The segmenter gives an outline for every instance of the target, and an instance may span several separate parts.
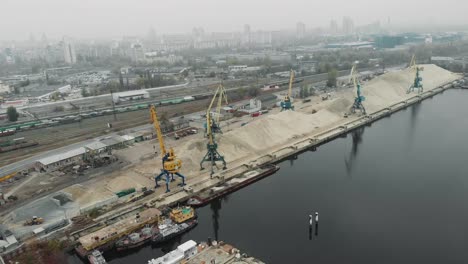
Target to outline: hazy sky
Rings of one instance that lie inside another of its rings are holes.
[[[0,40],[12,39],[25,40],[32,32],[38,39],[43,31],[50,37],[58,37],[65,35],[81,38],[116,37],[124,35],[137,35],[146,34],[150,26],[154,27],[158,34],[188,32],[195,26],[201,26],[207,31],[241,31],[244,23],[250,24],[252,30],[263,29],[269,30],[293,28],[298,21],[303,21],[307,27],[328,26],[331,18],[337,19],[341,27],[341,18],[346,15],[352,17],[357,25],[380,20],[385,23],[389,16],[393,24],[403,24],[468,24],[468,17],[464,14],[468,8],[468,1],[464,0],[310,0],[142,0],[0,0]]]

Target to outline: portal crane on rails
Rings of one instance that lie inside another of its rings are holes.
[[[210,162],[211,167],[211,171],[210,175],[211,177],[214,173],[214,167],[217,167],[216,162],[222,162],[224,171],[227,167],[226,166],[226,162],[223,156],[218,152],[217,148],[218,146],[215,140],[215,135],[212,129],[212,123],[213,119],[211,115],[210,109],[209,108],[206,114],[206,124],[207,124],[206,128],[207,132],[206,134],[208,139],[207,148],[207,152],[200,163],[200,170],[204,170],[203,163],[206,162]]]
[[[292,87],[294,79],[294,72],[291,68],[290,72],[290,76],[288,92],[286,96],[285,96],[280,104],[281,108],[281,111],[288,110],[294,110],[294,107],[292,103],[292,97],[291,99],[292,91]]]
[[[415,55],[413,55],[409,66],[410,69],[414,69],[415,71],[415,77],[413,82],[410,86],[407,91],[407,95],[415,90],[418,90],[418,93],[422,93],[423,92],[423,88],[422,79],[420,72],[424,70],[424,67],[420,67],[416,64],[416,60]]]
[[[155,106],[151,104],[150,111],[151,119],[155,129],[159,143],[161,152],[162,160],[162,166],[161,173],[155,177],[155,188],[159,187],[158,181],[164,176],[166,184],[166,193],[170,191],[169,187],[169,183],[174,180],[174,175],[178,176],[182,179],[182,183],[179,184],[179,186],[185,186],[185,177],[179,172],[182,167],[182,161],[177,158],[172,147],[167,151],[164,141],[163,136],[160,125],[157,115]]]
[[[361,86],[360,82],[357,77],[357,73],[356,66],[354,64],[351,70],[350,78],[353,82],[354,89],[356,92],[356,96],[353,104],[350,109],[351,113],[356,113],[356,111],[360,111],[365,116],[366,112],[365,108],[362,103],[365,99],[365,98],[361,93]]]
[[[212,133],[218,133],[222,134],[222,131],[220,126],[220,122],[221,108],[223,101],[227,104],[228,104],[227,98],[226,91],[223,85],[221,83],[216,90],[214,95],[207,110],[207,112],[211,114],[211,110],[216,99],[217,96],[218,98],[216,110],[216,114],[215,118],[211,117],[211,129]],[[207,136],[207,127],[208,123],[205,123],[205,136]]]

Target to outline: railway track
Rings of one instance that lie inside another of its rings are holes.
[[[18,132],[13,137],[23,137],[29,140],[33,140],[38,141],[39,145],[29,148],[20,149],[0,154],[0,167],[30,157],[39,153],[60,147],[104,135],[108,132],[107,123],[112,123],[113,127],[111,131],[115,132],[135,127],[149,123],[150,121],[147,109],[117,114],[117,121],[114,122],[113,115],[109,115],[86,119],[83,119],[82,122],[71,123],[58,126],[42,128]],[[162,106],[159,108],[161,112],[174,113],[181,115],[199,111],[205,109],[210,99],[203,99],[182,104]]]

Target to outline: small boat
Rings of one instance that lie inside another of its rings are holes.
[[[132,233],[120,239],[115,243],[115,247],[117,251],[120,251],[135,248],[140,246],[143,245],[151,240],[152,235],[156,228],[157,227],[148,226],[146,226],[137,232]]]
[[[186,232],[195,227],[199,223],[196,219],[196,214],[194,208],[187,206],[172,209],[167,219],[163,219],[158,223],[158,227],[153,231],[151,241],[156,244],[164,242],[185,232]]]
[[[88,254],[88,259],[90,263],[91,264],[105,264],[107,263],[101,252],[97,250],[94,250],[89,256]]]
[[[244,187],[253,183],[265,177],[273,174],[281,168],[277,165],[273,164],[267,164],[251,171],[246,172],[241,176],[233,178],[218,186],[213,187],[203,191],[197,195],[193,196],[187,201],[187,205],[195,207],[199,207],[203,206],[216,199],[226,195]]]
[[[153,234],[152,238],[152,242],[156,244],[165,242],[190,230],[195,227],[198,223],[199,222],[195,219],[190,220],[182,223],[176,223],[174,222],[170,219],[165,219],[162,224],[158,226],[158,231]]]

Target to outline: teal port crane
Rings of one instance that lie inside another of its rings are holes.
[[[350,109],[351,113],[356,113],[356,111],[360,111],[364,116],[366,113],[365,107],[362,104],[365,99],[365,98],[361,93],[361,85],[357,77],[357,72],[356,67],[354,64],[351,70],[350,78],[352,79],[354,87],[354,89],[356,92],[356,96],[354,100],[354,102]]]
[[[294,79],[294,72],[291,68],[290,73],[290,77],[289,86],[287,94],[283,99],[280,104],[281,108],[281,111],[288,110],[294,110],[294,107],[292,103],[292,97],[291,99],[292,91],[292,87]]]
[[[415,77],[413,82],[410,86],[407,91],[408,94],[414,91],[414,90],[418,90],[418,93],[422,93],[423,91],[423,87],[421,73],[419,73],[425,69],[423,67],[419,67],[416,63],[416,59],[414,54],[413,56],[409,66],[410,69],[414,69],[415,71]]]
[[[224,171],[227,167],[226,166],[226,162],[223,156],[217,151],[218,145],[215,140],[215,136],[212,130],[212,126],[211,122],[213,121],[210,111],[208,109],[206,117],[207,128],[207,132],[206,134],[208,139],[207,148],[207,152],[200,163],[200,170],[204,170],[203,163],[205,162],[209,162],[211,166],[211,171],[210,175],[211,177],[214,173],[214,167],[217,167],[216,162],[222,162]]]

